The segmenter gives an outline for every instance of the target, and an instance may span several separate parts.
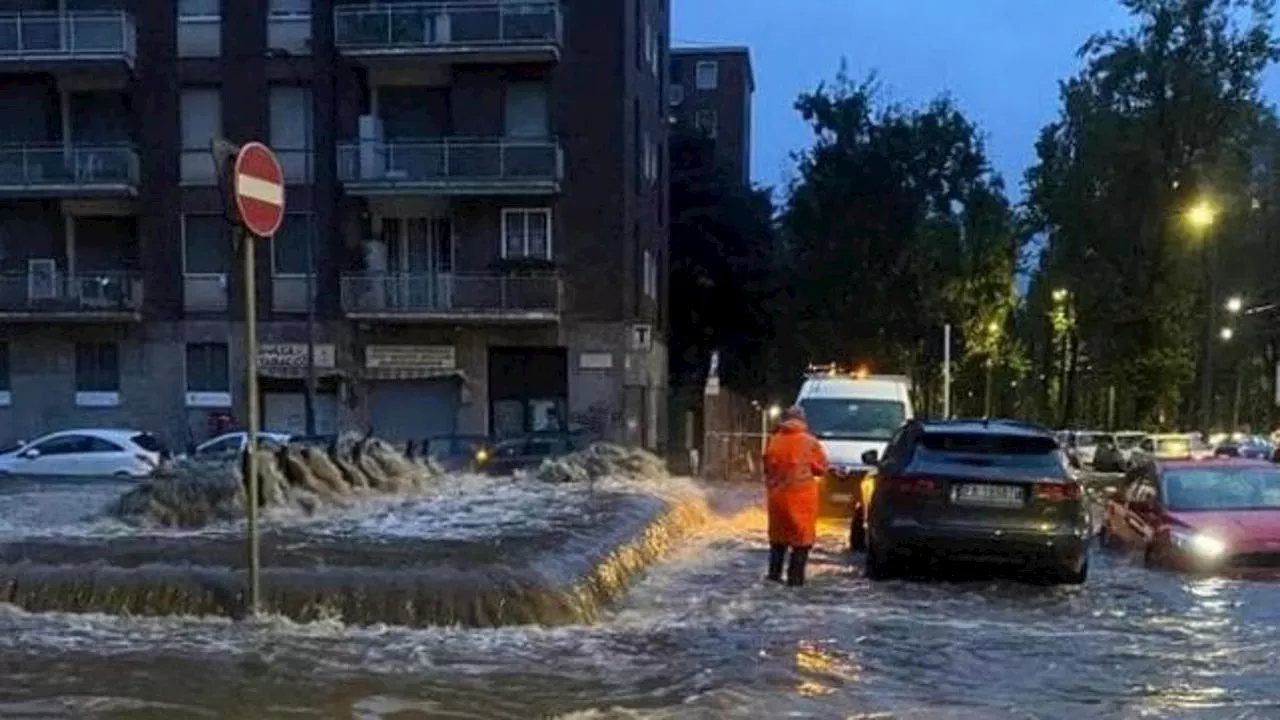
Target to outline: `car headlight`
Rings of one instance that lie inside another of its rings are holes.
[[[1226,543],[1215,537],[1201,533],[1191,532],[1180,532],[1176,531],[1171,534],[1174,545],[1180,550],[1207,559],[1213,559],[1222,555],[1227,549]]]

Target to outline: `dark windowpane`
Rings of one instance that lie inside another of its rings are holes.
[[[287,214],[277,234],[271,239],[274,261],[274,273],[284,275],[307,275],[312,264],[310,256],[311,242],[315,228],[313,215],[304,213]]]
[[[118,347],[113,343],[76,343],[76,392],[119,392],[119,366]]]
[[[200,343],[188,345],[186,349],[186,387],[188,392],[229,392],[229,357],[227,345],[222,343]]]
[[[7,391],[11,390],[10,362],[10,347],[8,343],[0,343],[0,391]]]
[[[226,274],[230,272],[234,254],[226,222],[220,215],[185,215],[183,219],[184,227],[184,272],[194,274]]]

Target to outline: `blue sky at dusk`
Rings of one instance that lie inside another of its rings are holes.
[[[920,104],[945,91],[986,131],[992,161],[1017,193],[1023,170],[1034,161],[1033,145],[1039,129],[1057,115],[1057,81],[1074,73],[1080,66],[1075,52],[1093,31],[1125,28],[1129,18],[1115,0],[793,0],[673,0],[673,38],[676,45],[718,44],[750,46],[757,84],[754,107],[753,176],[758,183],[778,186],[791,171],[790,152],[809,145],[809,133],[792,107],[795,96],[837,73],[842,56],[856,79],[876,70],[891,99]],[[1279,96],[1276,71],[1267,77],[1265,90],[1270,99]]]

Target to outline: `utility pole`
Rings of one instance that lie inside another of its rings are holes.
[[[951,374],[951,342],[952,328],[950,323],[944,324],[943,341],[944,346],[943,351],[944,362],[943,365],[943,420],[951,419],[951,385],[952,381]]]

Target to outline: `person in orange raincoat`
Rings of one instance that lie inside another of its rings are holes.
[[[808,430],[802,408],[794,407],[785,412],[777,432],[769,439],[763,459],[767,490],[768,535],[770,546],[768,580],[782,583],[784,563],[786,567],[786,583],[791,586],[803,586],[808,557],[816,538],[816,527],[819,509],[819,478],[827,472],[828,460],[820,443]]]

